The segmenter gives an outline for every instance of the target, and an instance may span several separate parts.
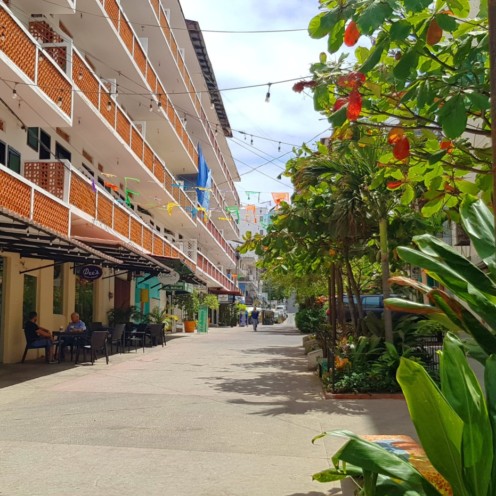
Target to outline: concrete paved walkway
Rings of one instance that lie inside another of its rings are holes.
[[[142,352],[113,356],[108,367],[101,358],[94,366],[29,364],[0,367],[0,495],[19,495],[192,496],[309,496],[351,494],[335,486],[312,482],[310,475],[328,466],[330,456],[339,444],[337,439],[311,445],[312,437],[324,430],[347,429],[360,433],[414,433],[403,400],[330,401],[321,399],[319,379],[307,371],[299,334],[289,326],[260,326],[257,334],[247,327],[211,329],[207,335],[173,334],[165,348],[157,347]]]

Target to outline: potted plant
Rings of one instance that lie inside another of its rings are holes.
[[[199,298],[199,293],[195,290],[191,293],[176,296],[175,303],[182,311],[185,316],[183,323],[185,332],[194,332],[196,325],[196,317],[200,303]]]

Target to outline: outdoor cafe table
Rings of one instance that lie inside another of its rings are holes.
[[[69,332],[65,331],[54,331],[53,334],[54,337],[57,337],[57,341],[53,342],[58,346],[58,362],[60,363],[64,356],[64,348],[63,344],[64,338],[72,338],[76,351],[76,358],[77,356],[77,351],[80,345],[81,340],[88,335],[86,330],[84,331],[73,331]]]

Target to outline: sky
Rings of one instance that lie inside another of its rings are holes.
[[[234,137],[228,140],[241,177],[241,182],[237,186],[242,204],[251,203],[270,206],[266,202],[271,201],[271,192],[293,192],[288,178],[276,179],[283,170],[287,160],[293,156],[292,148],[303,143],[313,144],[317,139],[328,135],[329,125],[322,115],[314,111],[311,96],[292,92],[292,86],[296,81],[272,85],[270,102],[266,104],[267,83],[309,76],[309,66],[319,60],[319,53],[326,50],[326,39],[314,40],[309,37],[306,29],[311,18],[319,12],[317,0],[180,0],[186,18],[199,22],[216,77],[220,89],[252,85],[265,84],[260,87],[221,92]],[[297,32],[243,34],[210,33],[209,30],[248,31],[281,30],[285,29],[305,29]],[[246,195],[246,191],[260,191],[261,195]]]

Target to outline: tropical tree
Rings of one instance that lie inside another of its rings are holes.
[[[314,38],[327,38],[327,51],[333,55],[344,47],[357,47],[354,52],[356,62],[349,63],[345,55],[328,62],[325,52],[312,67],[313,80],[296,83],[294,90],[301,91],[307,87],[313,90],[315,108],[328,117],[333,127],[333,140],[350,139],[356,126],[368,129],[382,129],[388,136],[388,149],[381,155],[379,175],[392,186],[403,190],[403,202],[408,205],[418,193],[423,195],[422,213],[427,217],[443,209],[456,209],[464,194],[482,192],[488,201],[492,190],[490,137],[489,68],[487,2],[481,2],[480,12],[470,12],[470,0],[413,0],[344,2],[340,0],[320,0],[321,12],[310,21],[309,34]],[[363,132],[360,141],[366,147],[373,139]]]

